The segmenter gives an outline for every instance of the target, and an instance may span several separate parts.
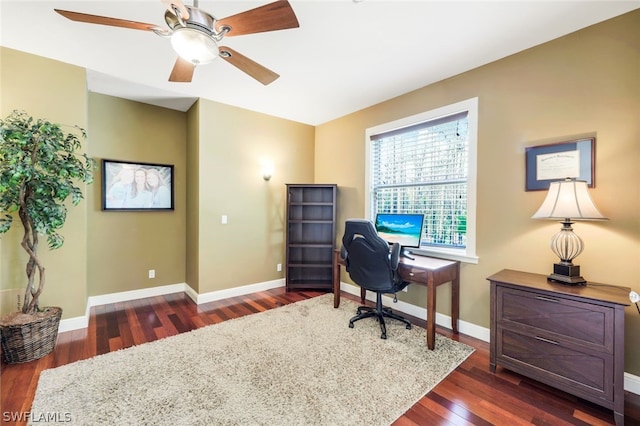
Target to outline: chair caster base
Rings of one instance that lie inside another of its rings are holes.
[[[356,320],[357,321],[365,318],[374,317],[379,324],[381,329],[381,339],[386,340],[387,336],[386,330],[385,317],[397,320],[403,322],[408,330],[412,329],[412,324],[403,317],[394,313],[391,308],[385,307],[381,308],[377,307],[376,308],[365,306],[361,306],[357,308],[357,315],[350,319],[349,324],[349,328],[354,328]]]

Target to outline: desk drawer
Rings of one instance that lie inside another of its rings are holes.
[[[604,306],[576,301],[555,295],[542,292],[528,291],[504,287],[498,287],[497,296],[499,300],[497,314],[497,319],[500,326],[514,330],[529,333],[539,333],[554,340],[561,340],[565,342],[603,352],[613,353],[614,335],[606,330],[613,330],[614,310]]]
[[[398,271],[398,273],[401,278],[406,281],[410,281],[422,283],[428,283],[428,276],[429,272],[423,269],[422,269],[400,265]]]

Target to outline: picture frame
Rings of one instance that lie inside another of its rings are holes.
[[[595,187],[595,138],[583,138],[569,141],[527,147],[525,151],[526,173],[526,191],[548,190],[550,182],[573,178],[586,181],[590,188]]]
[[[174,211],[174,165],[102,159],[102,211]]]

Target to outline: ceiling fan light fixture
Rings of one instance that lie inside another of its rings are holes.
[[[184,59],[194,64],[199,65],[210,63],[216,59],[219,55],[219,51],[217,43],[212,37],[197,29],[187,27],[175,29],[171,37],[171,44],[178,55]]]
[[[218,20],[212,15],[198,8],[197,0],[193,0],[193,6],[185,6],[182,0],[163,0],[166,6],[164,17],[168,29],[164,29],[152,24],[123,19],[58,9],[53,9],[59,14],[72,21],[132,29],[152,32],[164,38],[170,38],[172,46],[178,55],[169,77],[170,82],[191,82],[196,65],[211,63],[220,55],[228,63],[264,85],[271,84],[279,75],[229,47],[217,45],[228,35],[234,36],[275,31],[299,27],[299,22],[288,0],[279,0]]]

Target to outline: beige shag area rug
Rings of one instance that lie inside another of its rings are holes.
[[[322,296],[81,361],[42,371],[31,412],[34,419],[49,417],[48,425],[57,420],[66,424],[102,425],[388,425],[400,416],[470,355],[473,348],[438,335],[434,352],[427,349],[425,329],[414,326],[410,331],[396,321],[387,321],[388,340],[381,340],[378,323],[372,318],[358,321],[353,329],[348,328],[348,319],[355,314],[357,303],[343,298],[339,309],[333,309],[333,294]]]

